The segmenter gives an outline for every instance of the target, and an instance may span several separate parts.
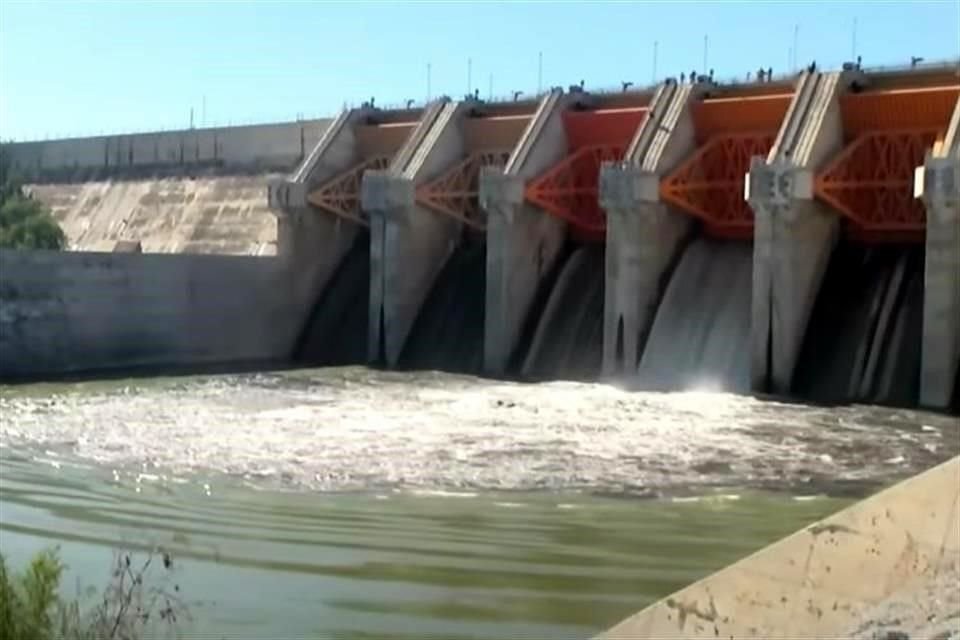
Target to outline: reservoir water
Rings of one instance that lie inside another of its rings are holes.
[[[0,548],[15,567],[43,546],[58,545],[70,569],[65,585],[70,590],[105,584],[114,549],[161,546],[173,553],[177,581],[190,609],[189,636],[225,638],[586,638],[662,596],[846,504],[857,497],[960,452],[957,419],[920,412],[858,406],[839,408],[802,406],[720,393],[647,394],[582,383],[516,384],[443,374],[406,374],[343,368],[235,375],[116,380],[0,387]]]

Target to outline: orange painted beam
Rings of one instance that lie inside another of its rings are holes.
[[[752,157],[766,155],[774,143],[776,131],[764,133],[736,133],[716,135],[700,148],[676,170],[661,182],[660,191],[662,199],[703,221],[705,230],[712,236],[733,239],[751,239],[753,234],[753,211],[743,197],[745,177]]]
[[[816,177],[815,190],[817,197],[831,205],[847,220],[847,233],[852,237],[873,243],[884,242],[923,241],[926,220],[924,204],[913,196],[913,178],[915,168],[923,164],[926,151],[935,143],[938,133],[935,129],[927,130],[875,131],[861,135],[838,156]]]
[[[623,108],[588,111],[567,111],[562,116],[570,152],[573,153],[582,148],[598,145],[613,145],[626,147],[646,117],[648,111],[647,107],[628,107]]]
[[[528,185],[525,192],[525,199],[549,213],[565,220],[571,225],[574,235],[582,240],[602,241],[605,234],[606,216],[599,204],[598,181],[600,168],[603,162],[621,160],[627,145],[600,145],[582,147]]]
[[[512,150],[508,149],[473,152],[436,179],[417,187],[415,196],[419,202],[435,211],[452,217],[477,230],[486,228],[486,217],[479,204],[479,176],[482,166],[505,166]]]
[[[838,211],[845,219],[845,232],[853,239],[871,243],[912,241],[921,242],[925,236],[926,213],[922,202],[913,197],[914,168],[923,164],[926,153],[942,139],[960,94],[960,83],[904,88],[894,88],[846,94],[839,99],[847,147],[820,172],[815,181],[815,195]]]
[[[698,143],[703,144],[711,138],[718,135],[737,134],[750,132],[765,133],[778,131],[782,123],[793,97],[793,93],[776,93],[772,94],[743,97],[710,98],[696,103],[692,106],[692,114]]]
[[[568,222],[573,236],[583,241],[604,241],[607,216],[599,204],[599,173],[602,162],[621,160],[627,147],[648,114],[648,107],[630,105],[586,111],[566,111],[562,117],[570,153],[565,159],[529,183],[525,191],[525,198],[545,211]]]
[[[911,129],[922,130],[946,128],[960,93],[960,84],[942,86],[855,93],[849,93],[839,97],[845,137],[851,141],[864,133],[882,130],[886,131]]]
[[[369,227],[369,220],[361,208],[360,195],[360,186],[363,174],[367,169],[376,170],[388,168],[391,156],[375,156],[362,162],[339,174],[308,194],[307,199],[312,205],[361,225]]]

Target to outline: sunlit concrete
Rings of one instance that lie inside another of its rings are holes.
[[[958,102],[942,145],[929,154],[923,167],[917,170],[914,193],[923,199],[927,212],[923,328],[921,358],[920,405],[933,408],[945,408],[950,405],[960,362],[960,130],[960,100]]]
[[[414,187],[437,176],[465,154],[465,143],[458,121],[473,103],[442,100],[428,107],[417,128],[386,171],[366,171],[362,180],[361,195],[362,206],[370,214],[371,234],[371,269],[368,360],[391,367],[396,366],[404,345],[419,311],[441,269],[459,242],[462,226],[460,221],[429,209],[416,202]]]
[[[660,200],[659,187],[661,178],[672,170],[696,148],[695,133],[690,106],[703,90],[701,85],[680,85],[671,81],[658,88],[651,103],[649,114],[635,135],[622,163],[603,167],[600,174],[599,197],[607,216],[603,367],[604,375],[631,375],[636,372],[646,335],[649,331],[664,284],[664,280],[682,242],[693,226],[693,218],[675,210]]]
[[[286,266],[298,294],[296,298],[306,300],[316,299],[355,240],[360,228],[357,224],[318,209],[308,202],[307,197],[311,190],[354,165],[358,160],[357,142],[354,133],[354,126],[370,116],[370,109],[353,109],[342,112],[332,123],[316,145],[293,174],[270,183],[268,191],[269,206],[277,214],[277,254]]]
[[[604,640],[719,638],[843,638],[860,619],[863,611],[893,595],[922,587],[944,571],[960,572],[960,456],[875,495],[775,543],[758,552],[663,599],[622,622],[600,636]]]
[[[814,199],[813,180],[818,170],[843,147],[843,132],[838,98],[850,79],[842,73],[804,72],[799,79],[794,96],[773,148],[765,160],[754,159],[746,183],[746,197],[755,214],[752,313],[751,384],[756,391],[788,392],[816,297],[839,233],[839,216],[826,205]]]
[[[495,375],[503,375],[518,344],[522,329],[543,279],[552,268],[563,245],[567,224],[560,218],[547,214],[524,201],[524,188],[527,181],[542,173],[561,160],[567,152],[567,141],[560,115],[573,97],[556,90],[545,95],[513,151],[505,168],[484,168],[481,174],[479,188],[480,203],[487,215],[487,255],[484,360],[485,372]]]

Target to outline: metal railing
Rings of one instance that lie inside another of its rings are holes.
[[[16,138],[5,138],[0,131],[0,140],[6,143],[76,139],[82,138],[127,136],[159,133],[197,131],[228,128],[306,122],[323,119],[332,119],[337,114],[335,109],[332,113],[301,112],[279,115],[275,118],[265,117],[233,118],[204,122],[199,126],[163,125],[150,129],[104,129],[93,131],[47,131],[42,134]],[[920,59],[899,64],[877,65],[862,65],[861,70],[866,73],[892,73],[955,67],[960,74],[960,57],[927,61]],[[489,103],[508,103],[520,100],[538,100],[550,91],[552,87],[546,87],[539,91],[523,91],[495,94],[492,98],[481,91],[479,98]],[[375,102],[376,107],[385,110],[423,109],[428,102],[424,97],[400,101],[393,100],[380,104]],[[759,83],[754,70],[737,75],[715,76],[713,82],[718,85],[738,85]],[[679,76],[664,75],[655,82],[632,81],[626,90],[633,92],[652,91],[660,82],[672,77],[679,81]],[[584,87],[584,91],[597,95],[609,95],[623,93],[625,89],[622,83],[618,86]],[[774,73],[771,79],[764,82],[791,82],[806,66],[786,72]],[[363,105],[365,101],[344,101],[343,108],[356,108]],[[839,65],[817,65],[820,70],[841,70],[843,62]],[[449,95],[453,99],[461,99],[465,96],[455,92]],[[567,92],[575,83],[559,86]],[[441,97],[439,92],[431,101]]]

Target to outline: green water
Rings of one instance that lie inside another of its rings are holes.
[[[4,455],[0,469],[0,543],[15,566],[46,545],[59,545],[70,567],[66,590],[106,584],[112,549],[160,545],[173,551],[177,580],[193,619],[182,624],[187,637],[284,638],[585,638],[662,596],[842,506],[844,502],[825,498],[806,501],[756,494],[684,502],[598,498],[575,494],[483,494],[472,496],[388,494],[312,494],[253,490],[223,482],[208,492],[198,483],[130,486],[95,470],[64,469]]]

